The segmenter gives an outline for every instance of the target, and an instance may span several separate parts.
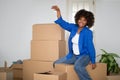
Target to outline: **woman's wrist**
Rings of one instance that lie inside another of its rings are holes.
[[[60,18],[61,16],[61,12],[59,11],[61,10],[57,11],[57,18]]]

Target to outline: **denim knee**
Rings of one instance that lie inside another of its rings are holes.
[[[77,71],[79,70],[79,67],[76,65],[74,65],[74,70]]]
[[[83,67],[82,66],[74,65],[74,70],[77,71],[82,72],[83,71]]]

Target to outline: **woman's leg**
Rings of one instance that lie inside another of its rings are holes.
[[[89,64],[90,60],[89,56],[88,55],[84,55],[80,57],[79,57],[77,61],[75,62],[74,67],[75,70],[78,75],[78,76],[80,79],[81,80],[92,80],[89,75],[86,69],[86,66]]]
[[[76,60],[76,56],[74,54],[73,57],[71,59],[67,59],[66,56],[63,57],[57,60],[53,63],[53,67],[55,67],[55,64],[65,63],[66,64],[74,64],[74,63]]]

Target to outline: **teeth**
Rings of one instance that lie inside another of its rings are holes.
[[[78,24],[81,26],[84,24],[80,23]]]

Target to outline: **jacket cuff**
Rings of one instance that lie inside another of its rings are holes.
[[[92,64],[95,64],[96,63],[95,58],[92,58],[91,61]]]
[[[57,24],[60,23],[62,21],[62,17],[60,16],[57,20],[53,21]]]

